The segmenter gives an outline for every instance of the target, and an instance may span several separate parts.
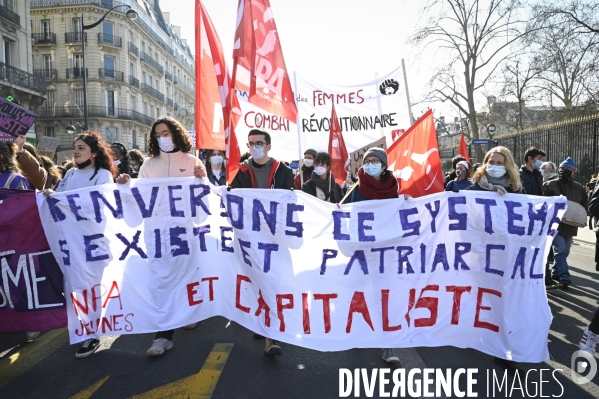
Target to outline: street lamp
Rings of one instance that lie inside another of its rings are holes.
[[[87,88],[87,80],[85,52],[85,31],[93,28],[99,25],[106,17],[109,13],[117,8],[122,7],[127,7],[128,9],[126,15],[129,19],[133,20],[137,19],[138,15],[129,5],[119,5],[114,7],[107,11],[101,19],[92,24],[87,25],[83,24],[84,20],[84,15],[82,12],[82,19],[81,17],[82,27],[82,61],[83,83],[84,116],[84,123],[83,130],[85,131],[89,129],[88,120]],[[73,127],[72,133],[70,129],[72,125],[67,128],[68,133],[72,134],[73,134],[75,130]]]
[[[73,134],[75,133],[76,129],[73,125],[73,122],[71,121],[69,126],[67,126],[66,131],[67,133],[72,135]]]

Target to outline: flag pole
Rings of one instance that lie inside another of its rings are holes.
[[[381,98],[378,92],[377,94],[377,106],[379,115],[383,114],[382,113]],[[378,87],[377,87],[379,75],[378,71],[376,72],[375,73],[375,79],[374,83],[375,89],[375,94],[377,91]],[[385,133],[382,125],[381,123],[380,128],[381,137],[385,137]],[[382,117],[381,115],[381,119],[382,121]]]
[[[202,34],[201,36],[202,16],[202,7],[201,0],[197,0],[196,7],[196,24],[195,28],[196,32],[196,46],[195,63],[196,81],[195,87],[196,91],[195,95],[196,99],[195,131],[195,141],[196,139],[195,148],[196,158],[199,162],[199,137],[201,133],[200,130],[201,97],[200,93],[201,77],[201,63],[199,59],[201,56],[201,49],[202,47],[201,42]]]
[[[406,90],[406,95],[407,99],[408,109],[410,121],[411,124],[415,123],[412,112],[408,85],[405,64],[403,57],[401,61],[402,65],[402,69],[404,78],[404,82]]]
[[[302,150],[301,135],[300,120],[299,122],[300,117],[299,110],[299,103],[298,106],[298,111],[296,121],[297,132],[298,144],[298,152],[299,152],[298,156],[298,160],[302,161]],[[293,72],[294,82],[294,97],[297,99],[298,93],[297,84],[296,71]]]

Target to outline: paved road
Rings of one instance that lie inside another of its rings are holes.
[[[25,334],[0,334],[0,398],[160,398],[164,397],[181,398],[339,398],[339,368],[365,368],[369,374],[375,369],[390,367],[381,360],[379,349],[360,349],[326,354],[284,344],[284,356],[273,358],[262,355],[263,340],[253,340],[253,335],[243,328],[222,318],[214,318],[203,322],[194,331],[177,330],[174,339],[174,349],[160,358],[149,358],[144,355],[152,340],[152,334],[130,336],[104,337],[101,349],[89,358],[77,360],[73,357],[77,346],[69,346],[65,329],[46,333],[33,343],[25,343]],[[542,395],[567,398],[599,398],[599,375],[586,385],[579,386],[571,381],[570,360],[584,329],[597,307],[599,296],[599,273],[595,272],[594,247],[575,241],[570,258],[573,286],[566,290],[551,290],[548,297],[554,318],[549,338],[549,349],[553,360],[539,364],[522,364],[523,369],[531,371],[519,380],[509,376],[502,390],[487,391],[487,373],[500,375],[502,371],[494,365],[491,357],[477,351],[450,347],[406,349],[398,350],[401,362],[389,368],[449,368],[453,371],[459,368],[478,368],[477,381],[473,388],[479,397],[540,397],[539,380],[544,380]],[[551,372],[557,369],[563,369],[553,379]],[[373,397],[380,397],[377,385]],[[466,390],[462,378],[460,388]],[[362,388],[360,397],[367,397]],[[541,377],[540,369],[546,370]]]

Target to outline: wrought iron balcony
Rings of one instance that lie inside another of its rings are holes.
[[[0,6],[0,17],[1,17],[14,23],[20,26],[20,16],[16,13],[3,6]]]
[[[140,89],[140,83],[138,79],[131,75],[129,75],[129,84],[132,86],[137,87],[135,88]]]
[[[137,57],[139,57],[139,52],[138,47],[133,44],[132,42],[128,42],[128,51],[133,54]]]
[[[33,33],[32,36],[33,43],[34,45],[47,44],[56,44],[56,34],[51,32],[47,32],[45,33]]]
[[[87,43],[87,34],[84,35],[83,32],[66,32],[65,35],[65,43],[73,43],[82,42],[83,37],[84,38],[86,43]]]
[[[160,37],[147,23],[140,18],[137,18],[135,21],[140,27],[166,51],[169,55],[173,55],[174,54],[172,48],[163,40]]]
[[[152,126],[154,119],[136,111],[130,109],[104,106],[88,105],[88,113],[89,117],[94,117],[114,119],[132,120],[147,126]],[[83,118],[84,114],[83,106],[76,106],[41,107],[35,110],[35,112],[38,116],[39,119],[74,118]]]
[[[118,5],[126,5],[127,3],[122,2],[114,0],[30,0],[30,8],[47,8],[61,6],[87,5],[89,4],[98,6],[109,9],[114,7]]]
[[[115,81],[124,82],[124,72],[110,69],[106,69],[103,68],[99,69],[99,75],[100,79],[112,80]]]
[[[66,71],[66,75],[67,79],[74,79],[72,78],[78,79],[82,79],[83,77],[83,68],[67,68]],[[85,71],[86,77],[89,78],[88,70],[86,67]]]
[[[34,71],[33,75],[39,77],[46,79],[58,79],[57,70],[55,69],[34,69]]]
[[[110,34],[104,33],[98,33],[98,43],[101,44],[106,44],[117,47],[122,47],[122,39],[121,37]]]
[[[1,62],[0,63],[0,79],[15,85],[41,93],[46,93],[46,83],[45,79]]]
[[[148,94],[161,101],[162,102],[164,102],[164,94],[160,93],[159,91],[144,83],[142,83],[141,86],[141,91]]]
[[[167,72],[165,72],[165,79],[171,81],[172,83],[173,79],[173,75],[171,73]]]
[[[194,96],[195,96],[195,90],[186,84],[182,79],[178,78],[175,75],[175,77],[174,83],[179,86],[191,95]]]
[[[148,54],[142,51],[140,59],[161,74],[165,73],[164,72],[163,66],[161,65]]]

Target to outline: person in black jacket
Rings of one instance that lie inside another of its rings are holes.
[[[294,177],[291,168],[284,164],[268,156],[268,152],[271,148],[271,135],[265,131],[255,129],[251,129],[248,135],[248,146],[251,156],[241,163],[238,171],[230,185],[231,188],[291,189],[294,187]],[[268,355],[282,355],[282,349],[277,341],[266,337],[264,352]],[[254,333],[254,338],[264,338],[258,334]]]
[[[520,167],[520,176],[525,194],[541,196],[543,195],[543,177],[539,169],[543,163],[543,159],[546,154],[538,148],[532,147],[525,152],[524,156],[525,164]]]
[[[314,170],[312,173],[311,178],[303,184],[302,189],[305,192],[322,200],[333,203],[339,203],[343,196],[341,187],[336,182],[334,176],[330,173],[331,157],[327,152],[320,152],[316,154],[314,162]]]
[[[112,156],[113,160],[119,171],[118,175],[125,174],[132,175],[133,171],[131,167],[130,158],[128,152],[126,148],[122,143],[118,142],[114,142],[111,144]]]
[[[222,186],[226,185],[226,170],[224,162],[224,157],[225,155],[223,151],[210,149],[206,151],[205,157],[206,161],[205,163],[207,175],[211,183],[216,186]]]
[[[271,135],[263,130],[253,129],[248,133],[248,143],[247,145],[250,150],[251,157],[241,164],[238,172],[231,183],[231,188],[257,188],[280,189],[292,189],[294,186],[294,177],[291,168],[267,155],[271,147]]]

